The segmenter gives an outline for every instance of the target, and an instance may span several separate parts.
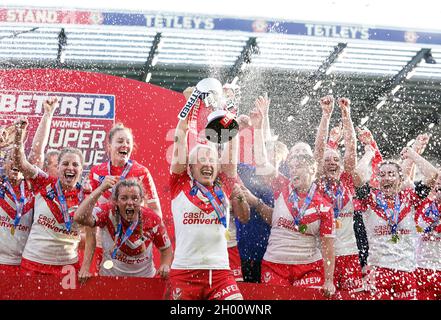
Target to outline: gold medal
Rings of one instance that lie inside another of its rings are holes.
[[[305,224],[300,224],[299,227],[299,232],[303,234],[305,234],[307,230],[307,225]]]
[[[110,270],[108,269],[112,269],[114,264],[112,260],[106,260],[103,264],[103,266],[104,268]]]
[[[393,234],[391,240],[391,242],[395,244],[398,243],[399,239],[399,236],[397,234]]]
[[[13,237],[15,233],[15,228],[16,227],[12,226],[10,232]]]
[[[342,225],[341,219],[337,219],[335,220],[336,222],[336,228],[339,229],[343,226]]]
[[[416,226],[416,230],[418,233],[422,233],[423,232],[423,228],[418,225]]]
[[[227,241],[230,241],[231,239],[231,234],[229,230],[227,229],[225,232],[225,237]]]

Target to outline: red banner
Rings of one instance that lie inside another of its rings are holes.
[[[33,277],[23,276],[0,276],[0,300],[161,300],[165,298],[166,281],[159,278],[148,279],[144,278],[110,277],[96,277],[89,280],[83,285],[73,284],[52,276],[37,276]],[[239,282],[238,286],[245,300],[327,300],[319,289],[307,288],[301,288],[261,284],[245,283]],[[369,295],[364,293],[350,294],[347,292],[340,292],[331,299],[343,300],[358,299],[368,299]]]
[[[174,131],[178,120],[177,115],[186,100],[182,94],[146,83],[103,74],[65,70],[39,69],[0,70],[0,124],[9,123],[19,116],[27,116],[30,120],[29,136],[26,147],[29,151],[35,129],[43,113],[42,103],[48,96],[57,96],[61,102],[54,115],[48,148],[58,149],[67,146],[77,147],[83,150],[87,164],[96,164],[107,160],[106,151],[108,132],[114,122],[121,122],[132,129],[135,143],[135,147],[132,158],[144,165],[149,169],[154,179],[161,203],[164,221],[168,228],[169,233],[173,240],[173,221],[171,216],[168,180],[170,162],[166,157],[171,157]]]
[[[0,9],[0,22],[17,23],[44,24],[76,24],[83,25],[102,24],[104,20],[103,15],[99,12],[54,9],[40,8],[34,8],[30,9],[24,8],[7,8],[3,9]]]

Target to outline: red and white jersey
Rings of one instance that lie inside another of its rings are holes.
[[[137,178],[142,184],[146,197],[149,199],[145,205],[149,203],[157,201],[158,197],[155,185],[152,177],[148,169],[144,166],[132,159],[132,166],[125,179]],[[103,180],[109,174],[108,161],[99,165],[92,167],[89,174],[89,179],[93,191],[101,184]],[[121,176],[124,170],[124,167],[119,167],[111,165],[110,172],[111,176]],[[99,199],[99,203],[104,203],[110,199],[111,199],[111,191],[107,190]]]
[[[415,270],[416,266],[415,251],[417,237],[414,219],[415,211],[415,207],[421,203],[421,200],[412,189],[405,189],[399,193],[400,203],[400,211],[398,219],[398,227],[397,234],[400,238],[396,244],[391,241],[392,235],[386,214],[377,204],[377,197],[381,191],[376,189],[371,191],[367,198],[363,200],[354,200],[354,209],[363,212],[363,219],[366,229],[369,245],[369,249],[368,264],[374,266],[393,269],[410,272]],[[390,209],[394,209],[394,198],[387,203]]]
[[[23,258],[42,264],[53,265],[64,265],[73,264],[78,261],[78,245],[80,241],[80,226],[73,221],[73,216],[79,202],[79,189],[75,188],[69,191],[64,191],[65,196],[69,210],[69,213],[72,218],[72,223],[70,231],[67,230],[62,212],[55,191],[55,185],[58,178],[48,177],[46,173],[40,171],[35,178],[30,180],[32,186],[35,194],[34,218],[30,233],[23,252]]]
[[[342,256],[358,254],[358,250],[353,225],[353,214],[354,210],[353,203],[353,197],[355,193],[355,188],[352,175],[344,171],[340,176],[340,187],[343,193],[342,202],[342,208],[338,216],[339,223],[336,224],[335,253],[336,256]],[[332,195],[335,196],[339,187],[337,183],[328,183],[328,192],[326,190],[324,182],[320,181],[318,185],[320,193],[335,207],[335,199],[333,199]],[[331,196],[328,193],[329,192]]]
[[[418,237],[416,251],[416,258],[417,268],[423,268],[441,271],[441,226],[439,222],[435,222],[432,214],[428,216],[425,215],[427,209],[432,205],[433,201],[425,199],[417,209],[416,212],[415,219],[416,225],[422,228],[423,232],[417,233]],[[431,226],[432,231],[424,233],[424,229]],[[441,205],[435,203],[436,208],[441,212]]]
[[[100,275],[107,276],[153,277],[155,276],[156,272],[152,258],[152,246],[154,245],[159,249],[166,249],[172,245],[161,218],[152,210],[143,206],[141,210],[141,219],[132,234],[116,252],[116,257],[113,261],[113,267],[110,269],[100,268]],[[114,247],[115,239],[115,235],[118,225],[117,217],[114,205],[109,202],[95,207],[93,212],[97,226],[101,227],[102,233],[103,255],[103,262],[110,260]],[[131,225],[130,224],[121,217],[122,225],[122,236]]]
[[[299,224],[305,224],[307,228],[306,232],[303,234],[297,230],[291,210],[291,205],[288,201],[290,193],[290,180],[280,174],[272,183],[274,194],[274,208],[272,216],[272,226],[267,248],[264,256],[264,260],[275,263],[288,264],[308,264],[323,259],[319,248],[320,244],[320,237],[335,237],[335,228],[333,214],[333,210],[330,203],[316,190],[311,202]],[[307,195],[299,192],[299,209],[302,205]]]
[[[192,187],[192,181],[186,171],[181,174],[171,174],[170,178],[171,196],[171,205],[175,228],[176,246],[172,269],[229,269],[229,263],[227,249],[227,241],[225,235],[226,229],[220,222],[215,211],[207,198],[202,194],[200,190],[193,196],[189,194]],[[224,174],[220,172],[219,177],[226,200],[230,197],[236,178],[229,178]],[[229,222],[229,208],[227,208],[226,217]],[[212,186],[209,190],[214,194]]]
[[[33,218],[34,200],[33,192],[29,189],[28,185],[25,181],[25,200],[22,215],[13,235],[11,233],[16,215],[16,204],[13,197],[2,184],[0,188],[0,264],[7,265],[20,265],[23,251],[30,232]],[[20,185],[13,186],[14,192],[18,199],[20,196]]]

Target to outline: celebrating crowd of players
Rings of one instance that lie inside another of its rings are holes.
[[[181,119],[176,128],[170,172],[171,211],[174,220],[175,243],[171,242],[162,219],[161,202],[149,169],[131,158],[134,143],[131,130],[121,124],[116,124],[108,134],[108,161],[91,168],[88,178],[82,179],[84,159],[81,150],[70,148],[45,153],[52,117],[58,101],[51,98],[44,103],[44,113],[33,139],[31,152],[27,157],[24,150],[28,121],[18,118],[13,132],[4,128],[0,132],[2,151],[7,153],[0,185],[0,274],[29,276],[43,274],[62,276],[64,266],[73,266],[82,282],[93,276],[163,277],[167,280],[166,299],[243,299],[236,281],[243,281],[285,286],[318,288],[327,296],[337,298],[344,293],[352,298],[385,299],[441,299],[441,231],[439,211],[441,200],[441,176],[436,168],[421,156],[430,140],[427,134],[417,136],[412,146],[403,148],[398,160],[384,160],[369,129],[353,128],[349,99],[327,96],[320,99],[322,114],[313,148],[304,142],[291,142],[291,150],[271,134],[269,115],[270,101],[266,95],[256,99],[252,112],[237,117],[240,132],[253,132],[251,145],[239,146],[240,133],[221,147],[206,141],[188,149],[189,122]],[[336,102],[341,112],[341,125],[329,130],[330,121]],[[253,153],[250,163],[238,163],[240,147]],[[155,266],[152,255],[154,245],[161,252],[159,265]],[[357,159],[357,139],[364,147],[364,155]],[[418,169],[422,181],[414,178]],[[344,145],[344,156],[338,149]]]

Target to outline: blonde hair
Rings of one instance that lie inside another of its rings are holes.
[[[218,153],[216,149],[214,147],[207,144],[197,144],[189,153],[188,160],[188,164],[193,164],[197,163],[197,159],[198,153],[200,149],[206,149],[212,151],[216,155],[216,159],[218,159]]]

